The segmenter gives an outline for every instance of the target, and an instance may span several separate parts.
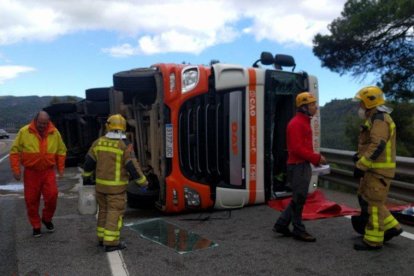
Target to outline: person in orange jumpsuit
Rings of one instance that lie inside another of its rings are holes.
[[[40,111],[30,123],[19,130],[10,150],[10,163],[14,178],[19,182],[21,179],[21,164],[24,168],[23,178],[24,184],[24,194],[27,212],[29,220],[33,228],[33,237],[41,237],[41,221],[44,224],[48,232],[54,232],[55,229],[52,220],[57,204],[58,191],[55,174],[56,167],[60,177],[63,177],[66,154],[66,147],[59,132],[50,120],[49,115],[44,111]],[[42,216],[39,215],[40,196],[43,196],[44,202],[44,207],[42,211]]]

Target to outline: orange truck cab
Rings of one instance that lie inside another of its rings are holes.
[[[295,113],[295,98],[298,93],[308,91],[318,96],[318,84],[316,78],[304,72],[294,72],[295,62],[291,56],[271,54],[263,51],[260,59],[251,67],[219,63],[208,65],[166,64],[160,63],[147,68],[142,68],[119,72],[113,75],[113,93],[121,98],[121,104],[112,103],[111,111],[123,114],[128,121],[128,137],[133,141],[139,161],[147,174],[151,184],[147,189],[142,189],[132,184],[128,186],[128,202],[130,206],[139,206],[146,202],[154,202],[159,209],[167,213],[174,213],[194,210],[240,208],[246,205],[263,203],[282,192],[289,190],[286,180],[286,126]],[[314,139],[314,148],[319,151],[320,141],[320,119],[318,113],[312,120]],[[313,176],[310,185],[310,193],[316,187],[317,177]],[[283,70],[283,67],[294,67],[291,71]]]

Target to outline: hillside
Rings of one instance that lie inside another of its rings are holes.
[[[0,96],[0,128],[8,129],[10,131],[16,130],[30,121],[38,111],[47,106],[52,102],[58,102],[77,101],[81,99],[76,97],[68,96],[57,97],[51,96],[45,96],[41,97],[37,96],[26,96],[22,97],[8,96]]]
[[[357,116],[358,104],[354,102],[350,99],[338,100],[335,99],[328,103],[324,106],[320,108],[321,118],[321,134],[322,132],[321,146],[327,148],[331,148],[347,150],[355,150],[356,145],[350,141],[355,137],[347,137],[345,132],[346,128],[346,122],[351,118],[356,118]]]
[[[321,146],[327,148],[350,150],[355,151],[357,146],[358,140],[359,126],[362,121],[357,117],[358,104],[349,99],[343,100],[333,100],[320,108],[321,116],[321,134],[322,132]],[[394,109],[391,115],[396,125],[397,133],[397,155],[409,157],[414,157],[414,103],[402,103],[388,102],[386,105]]]

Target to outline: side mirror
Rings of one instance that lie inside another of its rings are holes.
[[[274,65],[276,69],[282,69],[282,67],[293,67],[292,71],[294,70],[296,65],[293,57],[289,55],[277,54],[274,58]]]
[[[269,52],[262,52],[260,57],[253,65],[253,67],[257,68],[258,66],[258,62],[260,62],[264,65],[269,65],[274,64],[274,60],[273,55]]]
[[[262,52],[261,55],[260,59],[262,64],[265,65],[270,65],[274,63],[275,61],[275,59],[274,59],[272,54],[269,52]]]

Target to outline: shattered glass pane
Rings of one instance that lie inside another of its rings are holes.
[[[140,233],[140,236],[146,239],[150,240],[154,242],[171,248],[175,250],[178,254],[183,254],[197,250],[206,248],[215,247],[219,245],[192,232],[183,229],[175,225],[165,221],[162,219],[157,218],[153,219],[145,220],[127,225],[132,229]]]

